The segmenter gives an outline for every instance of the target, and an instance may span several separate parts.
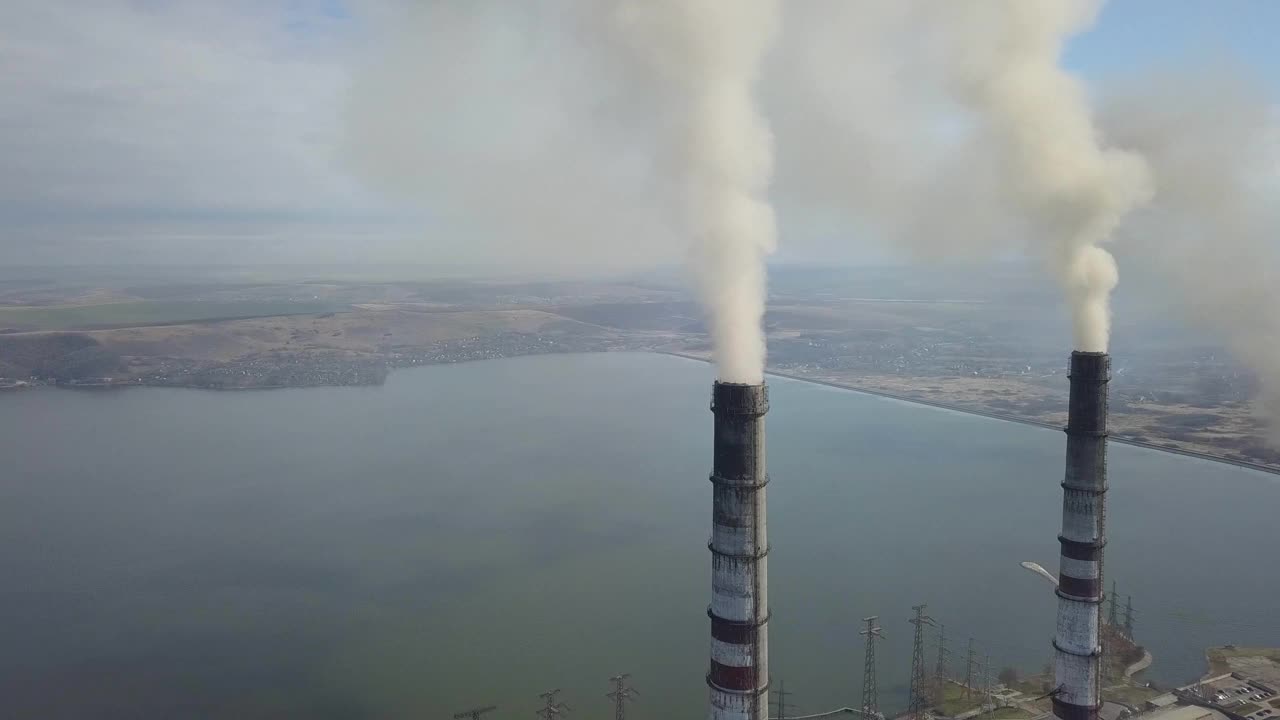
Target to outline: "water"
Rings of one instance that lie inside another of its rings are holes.
[[[617,354],[537,357],[397,371],[384,386],[227,393],[161,389],[86,392],[44,389],[0,395],[0,455],[6,459],[0,504],[0,718],[433,718],[493,702],[500,718],[532,717],[539,691],[560,686],[578,718],[605,717],[608,676],[629,671],[641,693],[634,718],[699,718],[704,710],[708,635],[710,483],[709,367],[666,356]],[[887,636],[880,653],[881,699],[888,709],[904,704],[910,651],[909,605],[923,602],[946,627],[958,660],[969,635],[1001,666],[1038,670],[1048,659],[1055,604],[1048,585],[1017,565],[1025,559],[1056,567],[1063,434],[775,378],[769,423],[773,669],[807,712],[858,702],[861,680],[860,618],[878,613]],[[1280,488],[1274,476],[1130,447],[1114,446],[1107,574],[1135,598],[1137,638],[1153,650],[1155,680],[1185,682],[1202,671],[1204,646],[1229,642],[1280,645],[1273,609],[1280,590],[1273,549]]]

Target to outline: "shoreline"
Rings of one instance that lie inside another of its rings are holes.
[[[1007,414],[956,405],[945,402],[921,399],[883,391],[867,389],[775,370],[765,370],[766,375],[789,379],[837,389],[947,410],[1046,429],[1063,430],[1061,426]],[[1131,446],[1210,461],[1280,476],[1280,468],[1253,462],[1233,459],[1198,451],[1169,447],[1109,434],[1109,441]],[[671,351],[652,351],[656,353],[709,364],[713,363],[710,359]]]
[[[1062,430],[1061,426],[1012,415],[933,400],[922,399],[894,393],[858,387],[775,370],[765,370],[766,375],[924,406],[1045,429]],[[356,383],[337,385],[325,384],[218,387],[173,383],[150,383],[142,380],[105,384],[30,384],[25,386],[0,388],[4,390],[33,389],[37,387],[51,387],[61,389],[100,390],[143,387],[200,390],[220,392],[238,392],[260,390],[300,389],[322,387],[377,387],[383,383]],[[1280,476],[1280,468],[1249,461],[1238,460],[1193,450],[1168,447],[1153,443],[1110,435],[1111,442],[1234,466],[1244,469]],[[674,357],[710,365],[711,359],[669,350],[629,350],[629,352],[649,353]],[[411,367],[424,367],[480,361],[481,359],[414,365],[388,365],[387,371]],[[611,350],[581,351],[572,354],[589,354],[615,352]],[[533,353],[525,355],[504,356],[511,358],[553,353]]]

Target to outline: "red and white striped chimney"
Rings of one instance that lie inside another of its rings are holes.
[[[1105,353],[1076,351],[1071,356],[1070,391],[1063,507],[1057,625],[1054,639],[1056,692],[1053,697],[1053,714],[1062,720],[1097,720],[1100,705],[1101,639],[1103,589],[1103,548],[1105,544],[1106,443],[1108,398],[1107,385],[1110,379],[1110,357]]]
[[[710,691],[709,720],[765,720],[768,716],[768,662],[767,625],[769,618],[767,593],[766,470],[764,416],[768,410],[768,393],[765,384],[714,383],[711,407],[714,417],[714,464],[710,479],[713,486],[713,530],[709,546],[712,556],[712,601],[708,612],[711,622],[711,658],[707,681]]]

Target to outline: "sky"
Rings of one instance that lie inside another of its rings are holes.
[[[467,254],[446,252],[423,237],[455,231],[431,213],[430,202],[412,203],[387,195],[354,167],[348,135],[349,92],[372,40],[364,16],[375,0],[0,0],[0,262],[12,265],[105,263],[462,262]],[[1280,25],[1280,2],[1269,0],[1111,0],[1092,29],[1071,41],[1065,64],[1098,89],[1156,65],[1207,59],[1230,62],[1255,74],[1280,104],[1280,54],[1270,33]],[[800,219],[783,212],[783,239]],[[780,258],[812,259],[801,252],[789,253],[784,241]],[[421,118],[422,132],[431,133],[434,114]],[[818,226],[795,231],[821,234]]]
[[[1097,83],[1156,64],[1176,63],[1203,58],[1234,59],[1266,80],[1273,92],[1280,98],[1280,49],[1275,45],[1273,28],[1280,27],[1280,4],[1266,0],[1113,0],[1104,6],[1099,18],[1092,30],[1075,38],[1067,49],[1067,66]]]

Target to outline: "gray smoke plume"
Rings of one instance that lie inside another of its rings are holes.
[[[1238,360],[1254,371],[1260,383],[1262,408],[1272,421],[1273,437],[1280,440],[1276,419],[1280,417],[1280,256],[1280,209],[1274,201],[1280,194],[1280,117],[1267,100],[1268,93],[1239,72],[1216,66],[1139,79],[1118,89],[1103,106],[1102,123],[1116,140],[1141,152],[1150,162],[1157,192],[1150,208],[1137,216],[1125,234],[1124,257],[1142,265],[1167,282],[1179,302],[1174,307],[1222,340]]]
[[[683,231],[692,239],[692,260],[703,296],[710,313],[719,378],[727,382],[760,383],[764,377],[765,343],[761,324],[765,305],[765,256],[775,248],[775,219],[766,195],[772,171],[772,138],[755,100],[755,88],[764,58],[777,31],[780,9],[776,0],[619,0],[615,18],[622,38],[641,72],[652,79],[659,105],[662,154],[681,190]]]

